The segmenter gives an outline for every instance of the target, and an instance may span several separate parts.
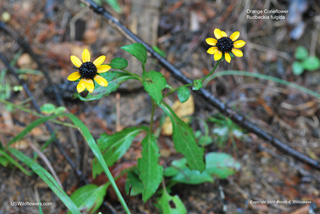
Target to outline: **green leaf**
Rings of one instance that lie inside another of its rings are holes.
[[[315,56],[311,57],[308,57],[308,58],[304,60],[302,64],[305,69],[311,71],[312,71],[316,70],[320,68],[320,62],[319,58],[318,58]]]
[[[128,128],[116,133],[112,135],[102,134],[98,140],[97,139],[99,149],[103,155],[103,157],[106,163],[109,167],[111,166],[118,160],[122,157],[131,145],[131,144],[133,140],[139,133],[141,131],[147,128],[143,127],[139,128],[138,127],[134,127],[132,128]],[[103,170],[102,166],[98,163],[97,159],[95,158],[92,163],[93,164],[92,169],[93,178],[94,178],[103,171]]]
[[[88,94],[87,97],[82,97],[79,93],[75,93],[78,98],[83,101],[92,101],[101,99],[104,95],[108,95],[113,92],[117,90],[122,83],[130,79],[137,79],[137,78],[125,73],[117,71],[111,71],[104,73],[100,74],[101,76],[105,78],[108,82],[109,83],[107,87],[104,87],[97,84],[95,84],[95,88],[93,92]]]
[[[43,214],[43,212],[41,206],[41,202],[39,202],[39,214]]]
[[[112,59],[109,65],[114,69],[123,69],[127,67],[128,65],[128,61],[126,59],[118,57],[119,58],[116,58]]]
[[[161,56],[165,58],[166,55],[165,52],[156,46],[151,47],[153,48],[153,50]]]
[[[205,171],[201,173],[199,171],[195,170],[190,170],[186,165],[186,160],[187,159],[183,158],[182,159],[173,161],[171,165],[171,166],[166,168],[164,174],[167,177],[172,177],[171,180],[179,183],[192,184],[198,184],[208,182],[213,182],[213,179],[211,175],[206,171]]]
[[[201,79],[198,79],[194,80],[193,84],[193,88],[191,89],[195,90],[199,90],[203,87],[202,80]]]
[[[26,135],[28,133],[35,127],[48,120],[53,119],[59,116],[65,116],[69,118],[80,130],[82,134],[89,146],[94,155],[103,168],[105,173],[109,180],[115,192],[119,199],[121,204],[127,213],[131,213],[130,212],[114,180],[110,171],[107,166],[101,153],[95,141],[87,127],[80,121],[77,117],[70,113],[61,113],[63,114],[59,114],[46,117],[39,118],[38,120],[34,121],[30,124],[21,132],[8,143],[7,146],[20,139]]]
[[[97,185],[91,184],[86,185],[81,187],[74,192],[70,197],[80,210],[84,211],[87,213],[95,213],[99,207],[100,207],[103,202],[104,197],[106,193],[107,188],[108,188],[110,184],[109,182],[99,187]],[[71,214],[71,212],[68,212],[68,214]]]
[[[142,78],[143,80],[143,84],[144,88],[153,99],[158,105],[160,104],[163,97],[162,92],[162,91],[166,86],[166,80],[163,75],[159,72],[154,71],[150,71],[148,72],[143,72]]]
[[[160,106],[170,118],[173,126],[173,141],[177,152],[179,152],[183,154],[187,160],[187,162],[191,170],[197,170],[201,172],[205,169],[204,156],[204,148],[200,148],[197,144],[195,138],[192,128],[178,117],[172,109],[166,104],[161,104]]]
[[[169,177],[175,176],[177,174],[184,168],[187,167],[186,164],[187,162],[185,158],[180,158],[182,159],[172,161],[171,165],[170,167],[166,167],[164,171],[164,176]]]
[[[213,139],[208,135],[203,135],[205,136],[201,136],[198,141],[198,144],[201,146],[205,146],[210,144],[213,143]]]
[[[121,12],[121,8],[117,2],[117,0],[104,0],[106,3],[110,5],[112,9],[116,11],[117,13]]]
[[[186,166],[183,170],[173,177],[170,179],[176,182],[188,184],[199,184],[207,182],[212,182],[214,181],[211,175],[206,172],[207,171],[200,172],[196,170],[191,170],[187,167]]]
[[[144,185],[143,184],[139,178],[139,176],[136,171],[131,171],[133,172],[129,172],[127,176],[125,188],[126,189],[126,193],[129,194],[129,190],[131,186],[131,189],[130,196],[135,196],[142,193],[144,189]]]
[[[1,148],[0,150],[0,161],[3,166],[7,166],[8,162],[8,161],[12,164],[18,168],[25,174],[28,176],[31,176],[32,174],[31,172],[26,169],[21,165],[14,159],[4,151]],[[2,162],[1,160],[2,158]]]
[[[7,167],[7,166],[9,162],[9,160],[3,156],[0,155],[0,164],[5,167]]]
[[[55,105],[54,105],[50,103],[47,103],[43,105],[40,107],[41,112],[45,114],[50,114],[54,113],[56,108]]]
[[[182,103],[186,102],[189,98],[190,96],[190,92],[188,88],[186,87],[179,87],[178,92],[178,97],[181,103]]]
[[[139,43],[134,43],[129,45],[123,46],[120,48],[122,49],[129,53],[135,57],[136,57],[144,66],[147,60],[147,51],[143,44]]]
[[[228,154],[222,153],[211,152],[206,155],[206,165],[207,163],[206,171],[207,173],[212,174],[221,179],[224,179],[231,175],[232,175],[241,168],[241,164],[235,160],[232,156]]]
[[[144,189],[142,193],[143,199],[144,203],[145,202],[154,194],[162,180],[163,176],[163,168],[158,162],[159,156],[160,156],[158,147],[155,136],[148,133],[146,137],[143,139],[142,144],[142,151],[141,153],[142,157],[138,159],[138,164],[139,176],[144,186]]]
[[[187,211],[183,203],[177,195],[173,196],[169,195],[166,191],[163,191],[163,193],[160,199],[159,200],[159,208],[161,209],[161,213],[166,214],[186,214],[187,212]]]
[[[298,46],[296,49],[295,54],[295,58],[299,60],[303,60],[307,58],[309,54],[308,53],[307,49],[302,46]]]
[[[59,106],[59,107],[55,109],[54,113],[57,114],[58,114],[62,113],[66,111],[66,108],[62,106]]]
[[[30,158],[24,155],[24,154],[17,150],[12,148],[9,148],[10,153],[11,153],[22,162],[24,163],[34,171],[49,187],[60,199],[68,208],[73,214],[81,214],[78,208],[77,207],[64,191],[50,173],[45,170],[45,169],[35,162]]]
[[[304,70],[304,67],[303,66],[300,62],[296,61],[294,62],[293,62],[292,66],[292,70],[294,74],[298,76],[302,74]]]

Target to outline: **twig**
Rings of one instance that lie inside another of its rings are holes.
[[[31,98],[31,101],[36,111],[40,114],[42,114],[41,113],[40,109],[36,101],[28,87],[26,83],[21,79],[19,77],[14,68],[10,65],[8,60],[0,53],[0,58],[6,67],[14,76],[19,82],[23,87],[27,95],[27,96]],[[58,149],[65,158],[70,165],[75,171],[77,175],[81,180],[82,182],[87,183],[89,182],[83,177],[83,175],[82,173],[79,169],[78,171],[74,163],[70,157],[68,155],[61,145],[61,143],[56,139],[55,138],[54,143]],[[48,122],[45,122],[45,125],[47,129],[51,135],[53,134],[53,130],[51,126],[50,126]]]
[[[198,91],[194,92],[204,99],[213,107],[218,109],[223,114],[231,119],[240,126],[248,131],[256,134],[256,135],[270,143],[283,152],[319,170],[320,170],[320,163],[314,159],[310,158],[290,147],[275,137],[268,133],[263,130],[253,123],[249,121],[243,116],[231,109],[221,101],[219,100],[207,90],[202,88]],[[125,36],[131,41],[142,43],[146,48],[149,53],[155,58],[171,73],[174,78],[178,80],[184,84],[189,84],[193,82],[193,81],[182,74],[180,70],[176,69],[174,66],[152,49],[152,47],[147,44],[134,34],[102,7],[98,5],[92,0],[81,0],[85,3],[95,12],[100,15],[106,18],[113,27],[117,29]]]
[[[35,146],[31,143],[29,142],[30,147],[36,152],[37,152],[39,156],[44,162],[47,166],[48,168],[51,172],[53,176],[62,189],[63,189],[63,187],[60,181],[51,164],[44,154]]]

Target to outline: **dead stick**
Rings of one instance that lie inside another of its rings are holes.
[[[197,94],[209,103],[212,107],[216,108],[223,114],[231,119],[240,126],[248,131],[253,133],[270,143],[278,149],[285,153],[306,164],[320,170],[320,163],[314,159],[310,158],[290,147],[277,138],[266,132],[255,124],[249,121],[243,116],[239,114],[230,108],[204,88],[194,92]],[[182,74],[181,71],[176,68],[164,58],[154,51],[151,46],[145,43],[144,41],[134,34],[127,28],[102,7],[97,4],[91,0],[81,0],[85,3],[96,13],[106,18],[113,27],[117,29],[125,36],[131,41],[135,41],[144,45],[149,53],[160,62],[160,64],[168,70],[172,75],[176,79],[184,84],[189,84],[193,82],[193,81]]]

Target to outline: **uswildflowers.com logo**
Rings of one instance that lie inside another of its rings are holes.
[[[12,206],[51,206],[54,204],[51,202],[31,202],[15,201],[11,201],[10,204]]]

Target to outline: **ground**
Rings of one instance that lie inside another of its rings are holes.
[[[295,50],[299,46],[305,47],[311,55],[320,56],[318,46],[320,42],[319,25],[320,4],[316,1],[307,1],[308,8],[301,12],[304,1],[217,1],[166,0],[148,3],[136,0],[119,1],[122,9],[120,14],[113,13],[121,22],[151,45],[155,45],[165,52],[167,59],[191,79],[197,79],[210,72],[214,65],[213,57],[206,52],[209,47],[204,40],[208,37],[214,37],[213,31],[216,27],[224,30],[229,34],[237,30],[241,33],[240,38],[247,42],[243,50],[244,54],[242,58],[232,58],[231,63],[222,62],[216,71],[236,70],[269,75],[295,83],[316,92],[320,92],[320,69],[297,76],[292,71]],[[19,1],[0,1],[1,21],[6,21],[6,25],[27,41],[38,56],[37,60],[43,63],[53,83],[59,87],[66,109],[82,120],[96,139],[103,133],[111,134],[124,128],[139,125],[148,125],[150,118],[151,101],[142,88],[133,81],[123,84],[117,93],[113,93],[98,101],[84,102],[71,99],[76,87],[65,79],[74,70],[69,59],[71,54],[80,56],[83,48],[88,48],[95,58],[102,54],[107,56],[106,63],[115,57],[128,58],[130,71],[141,72],[135,59],[124,53],[119,47],[131,43],[121,33],[116,30],[104,19],[78,1],[39,1],[35,0]],[[260,139],[255,134],[244,131],[246,137],[236,140],[234,145],[229,140],[222,148],[213,143],[206,147],[206,152],[222,151],[231,155],[241,163],[241,170],[229,178],[199,185],[176,185],[171,192],[180,196],[189,213],[290,213],[299,214],[308,213],[311,204],[296,203],[288,205],[284,201],[310,201],[320,207],[320,172],[284,154],[265,141]],[[228,75],[210,81],[206,88],[218,98],[262,128],[300,152],[319,161],[320,147],[320,133],[319,129],[320,111],[319,99],[294,88],[250,77]],[[37,175],[29,177],[13,166],[4,167],[0,165],[0,214],[15,213],[39,213],[38,208],[30,206],[20,207],[12,206],[12,201],[31,201],[52,202],[51,206],[43,207],[44,213],[67,213],[66,207]],[[93,156],[79,132],[56,124],[52,124],[63,147],[87,179],[91,182],[91,163]],[[11,110],[0,104],[0,140],[6,143],[39,117],[17,110]],[[44,152],[63,185],[65,191],[69,194],[82,185],[75,173],[55,146],[47,148]],[[15,39],[0,30],[0,52],[10,61],[17,57],[16,68],[37,70],[37,62],[24,52]],[[55,98],[49,88],[47,79],[39,72],[34,73],[19,74],[26,82],[38,104],[53,103],[57,105]],[[44,126],[39,126],[24,138],[13,146],[28,155],[32,155],[31,143],[39,147],[51,137]],[[115,175],[124,169],[136,164],[136,160],[140,156],[142,136],[138,136],[126,155],[111,169]],[[159,213],[154,205],[155,197],[144,204],[140,196],[132,197],[124,196],[133,213]],[[253,19],[247,18],[249,10],[273,9],[287,10],[290,8],[284,19],[277,20]],[[161,135],[159,142],[162,164],[166,166],[179,156],[175,151],[170,137]],[[205,101],[194,95],[195,110],[192,117],[205,119],[219,113],[207,105]],[[108,191],[105,205],[101,207],[101,213],[124,213],[113,191]],[[146,68],[161,71],[171,85],[178,86],[178,82],[153,59],[149,58]],[[12,91],[7,100],[18,105],[26,99],[25,91]],[[200,119],[191,121],[192,128],[205,132]],[[13,76],[8,74],[5,81],[12,86],[19,85]],[[304,23],[305,28],[300,29],[302,35],[297,34],[296,25]],[[162,117],[162,110],[156,109],[157,122]],[[125,177],[118,181],[120,189],[124,189]],[[216,125],[208,122],[211,137]],[[93,182],[97,184],[106,180],[103,176]],[[5,65],[0,61],[0,71],[4,73]],[[292,2],[297,3],[300,9],[294,10]],[[254,203],[268,200],[271,204]],[[30,102],[24,106],[33,110]],[[169,101],[174,102],[176,96],[171,96]],[[319,213],[320,209],[316,207],[314,213]],[[45,166],[42,160],[38,160],[41,165]],[[7,12],[11,17],[6,20]],[[271,201],[283,201],[277,203]]]

